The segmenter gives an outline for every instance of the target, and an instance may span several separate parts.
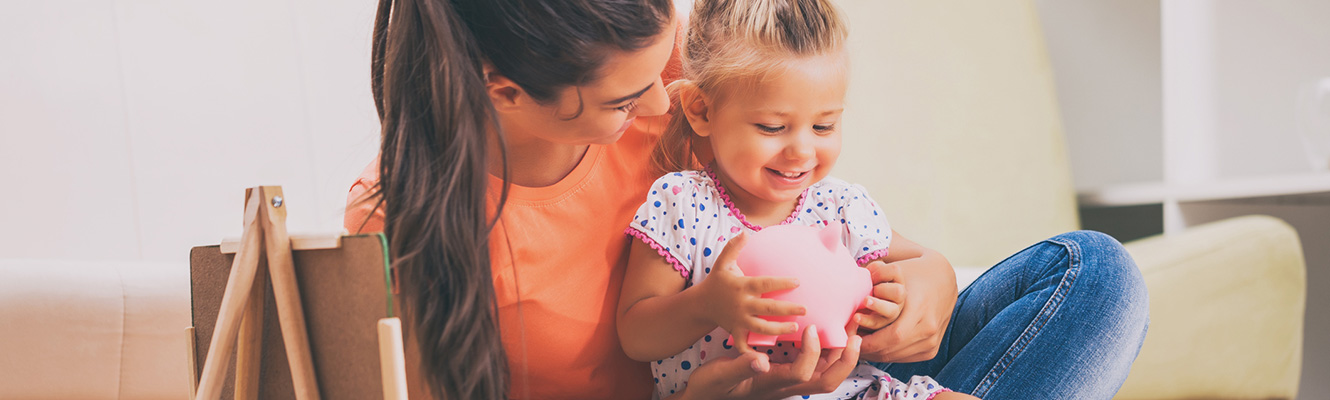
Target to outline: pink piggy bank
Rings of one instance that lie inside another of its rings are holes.
[[[751,234],[736,263],[746,276],[768,276],[791,277],[799,279],[800,286],[791,290],[766,293],[763,297],[787,301],[803,305],[807,311],[804,316],[763,316],[766,320],[783,322],[794,321],[800,326],[800,332],[777,336],[749,333],[748,343],[753,346],[773,346],[777,341],[801,343],[803,327],[815,324],[822,349],[845,347],[848,338],[845,328],[853,314],[860,308],[872,289],[871,273],[866,269],[860,267],[842,242],[842,225],[832,221],[828,226],[820,228],[815,226],[789,225],[772,226]]]

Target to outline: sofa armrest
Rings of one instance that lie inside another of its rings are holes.
[[[184,328],[190,324],[190,295],[187,265],[135,262],[21,260],[0,260],[0,355],[0,398],[49,399],[176,399],[188,397],[187,352]]]
[[[1180,234],[1142,239],[1125,245],[1142,271],[1150,295],[1150,327],[1143,347],[1118,398],[1295,398],[1298,388],[1301,366],[1306,283],[1305,263],[1297,232],[1285,222],[1269,216],[1245,216],[1193,227]]]

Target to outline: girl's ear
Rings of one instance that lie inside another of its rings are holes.
[[[691,82],[682,82],[679,91],[681,109],[696,135],[703,137],[708,137],[710,133],[709,128],[709,124],[711,99],[694,84]]]
[[[506,77],[494,71],[490,65],[486,64],[483,69],[486,88],[486,92],[496,110],[501,113],[515,110],[523,105],[523,100],[525,93],[520,86]]]

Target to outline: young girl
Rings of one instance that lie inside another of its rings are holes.
[[[750,349],[743,341],[748,331],[774,335],[796,332],[796,325],[762,320],[760,315],[800,315],[805,311],[797,304],[761,298],[762,293],[798,286],[791,278],[743,277],[732,263],[742,243],[742,233],[782,224],[822,225],[833,220],[847,227],[842,236],[861,266],[877,260],[890,261],[891,231],[883,213],[862,188],[828,176],[840,152],[840,119],[847,82],[844,24],[829,0],[698,0],[694,6],[684,48],[684,79],[673,85],[673,118],[652,159],[662,170],[673,171],[691,168],[694,149],[698,160],[714,159],[704,169],[669,173],[655,181],[626,232],[635,238],[619,304],[618,331],[628,356],[651,363],[659,398],[683,392],[693,371],[710,360],[736,357]],[[837,387],[799,387],[764,393],[758,380],[743,388],[755,396],[778,397],[826,393],[818,398],[972,398],[946,390],[930,377],[915,376],[905,383],[866,363],[857,363],[858,336],[851,337],[844,351],[831,351],[821,357],[815,372],[842,376]],[[814,328],[804,327],[804,349],[798,351],[787,343],[751,349],[770,358],[758,361],[791,364],[810,363],[819,352]],[[865,302],[875,315],[858,313],[848,328],[853,335],[857,321],[878,327],[894,319],[899,299],[868,298]]]

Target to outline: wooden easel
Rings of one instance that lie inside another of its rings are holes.
[[[280,186],[264,186],[246,189],[243,233],[234,258],[198,386],[191,384],[191,398],[215,400],[220,396],[231,355],[236,354],[235,399],[258,399],[259,365],[262,342],[263,301],[268,276],[271,280],[281,334],[291,372],[296,399],[317,400],[320,396],[312,360],[305,318],[295,274],[292,255],[293,243],[287,232],[285,203]],[[383,318],[378,321],[379,351],[384,398],[388,400],[406,400],[405,366],[400,321],[396,318]]]

